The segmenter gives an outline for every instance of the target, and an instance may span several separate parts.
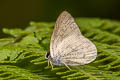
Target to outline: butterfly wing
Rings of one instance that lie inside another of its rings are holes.
[[[53,33],[51,37],[50,48],[51,57],[55,56],[55,55],[59,53],[56,53],[59,43],[60,45],[62,41],[69,36],[71,36],[71,34],[76,33],[79,35],[81,34],[81,33],[78,27],[77,26],[77,25],[71,15],[66,11],[62,12],[60,16],[58,18],[56,22],[56,23]]]
[[[62,58],[62,61],[66,63],[68,65],[82,65],[87,64],[95,60],[97,55],[97,50],[95,45],[89,40],[83,36],[81,36],[83,35],[79,36],[72,35],[70,36],[66,39],[63,40],[63,41],[59,46],[58,50],[61,51],[62,55],[61,54]],[[60,49],[64,49],[65,50],[60,50]]]
[[[64,11],[65,12],[62,12],[60,16],[58,18],[56,22],[56,24],[51,38],[50,47],[50,54],[52,58],[55,57],[61,56],[63,61],[67,64],[74,65],[81,64],[81,61],[84,61],[86,64],[85,60],[88,60],[86,56],[86,55],[90,55],[89,56],[92,62],[95,59],[97,52],[95,45],[90,41],[83,36],[82,35],[79,28],[75,22],[73,18],[68,12]],[[89,52],[87,51],[92,50]],[[93,51],[94,50],[96,51]]]

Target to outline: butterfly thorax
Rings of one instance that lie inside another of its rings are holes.
[[[58,57],[54,57],[53,59],[50,55],[48,59],[55,65],[62,65],[62,62],[60,61],[62,61],[60,56]]]
[[[50,52],[47,52],[45,56],[46,58],[47,59],[51,61],[54,65],[62,65],[62,61],[61,63],[62,59],[61,61],[62,57],[60,56],[56,57],[58,56],[54,57],[51,57]]]

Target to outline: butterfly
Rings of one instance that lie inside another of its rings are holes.
[[[65,65],[70,71],[71,69],[68,65],[74,66],[77,65],[82,65],[87,64],[95,60],[97,55],[97,50],[95,45],[88,39],[81,34],[83,33],[81,33],[79,28],[74,19],[71,15],[71,14],[66,11],[63,11],[58,18],[55,25],[53,33],[51,37],[50,44],[50,52],[46,53],[46,55],[45,55],[48,60],[48,64],[51,64],[53,70],[53,65],[60,65],[58,66]]]

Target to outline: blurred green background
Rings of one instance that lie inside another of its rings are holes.
[[[19,28],[24,28],[29,25],[29,22],[32,21],[37,21],[48,22],[55,21],[58,16],[63,10],[67,10],[69,12],[75,17],[94,17],[105,18],[109,19],[120,20],[120,0],[1,0],[0,3],[0,37],[4,37],[4,35],[2,33],[2,29],[3,27],[10,28],[16,28],[21,27]]]

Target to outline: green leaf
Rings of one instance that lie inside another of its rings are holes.
[[[16,28],[18,29],[11,29],[3,28],[3,32],[9,35],[11,35],[7,38],[1,38],[0,41],[0,80],[119,80],[120,78],[120,22],[106,19],[92,18],[77,18],[76,21],[79,26],[82,33],[85,36],[89,39],[96,45],[98,52],[97,59],[91,63],[86,65],[78,66],[70,66],[71,70],[73,71],[69,71],[65,66],[54,66],[53,72],[52,70],[51,72],[51,67],[46,65],[48,65],[46,58],[45,60],[45,54],[48,50],[49,52],[50,37],[51,37],[55,22],[50,23],[46,22],[31,22],[29,26],[24,29]],[[37,38],[35,38],[33,32],[37,32],[36,33]],[[40,41],[37,40],[38,37]]]

